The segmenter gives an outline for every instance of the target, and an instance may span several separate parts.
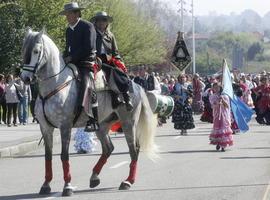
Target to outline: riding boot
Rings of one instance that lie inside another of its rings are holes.
[[[89,119],[86,124],[85,130],[83,131],[88,132],[94,132],[99,130],[98,117],[98,108],[96,107],[94,107],[92,108],[93,118],[89,117]]]
[[[111,92],[112,104],[112,108],[115,109],[121,104],[121,102],[119,98],[119,96],[116,92],[112,91]]]
[[[132,111],[133,109],[133,105],[130,99],[130,96],[128,92],[124,92],[126,93],[123,93],[123,96],[125,103],[127,111]]]

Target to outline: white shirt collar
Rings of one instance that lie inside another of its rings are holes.
[[[70,25],[69,26],[73,31],[79,22],[80,20],[80,17],[77,22],[73,25],[68,24]]]

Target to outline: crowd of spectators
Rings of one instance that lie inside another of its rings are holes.
[[[27,84],[22,81],[19,76],[19,71],[17,70],[13,76],[13,74],[9,74],[5,76],[2,74],[0,74],[0,124],[5,124],[9,127],[21,125],[27,125],[29,122],[29,112],[32,116],[32,122],[38,122],[35,118],[34,110],[35,100],[37,96],[37,89],[36,84]]]

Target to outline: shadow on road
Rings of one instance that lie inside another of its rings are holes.
[[[188,150],[186,151],[168,151],[160,152],[160,154],[178,154],[193,153],[217,153],[217,151],[215,150]]]
[[[188,135],[183,137],[196,136],[209,136],[210,133],[203,133],[204,132],[210,132],[208,131],[196,131],[196,133],[191,133],[193,132],[188,133]],[[162,135],[158,135],[156,136],[157,138],[170,137],[181,136],[181,134],[176,134],[178,133],[174,134]],[[199,133],[199,132],[203,132],[201,133],[203,134]]]
[[[17,200],[34,199],[49,199],[59,197],[61,197],[61,193],[59,192],[54,192],[49,195],[40,195],[36,193],[28,194],[8,195],[10,196],[0,196],[0,200],[12,200],[16,199]],[[118,188],[114,187],[108,187],[108,188],[92,189],[80,190],[76,190],[73,192],[79,194],[88,193],[88,194],[95,193],[99,193],[110,192],[114,191],[114,192],[118,190]]]
[[[200,134],[192,133],[188,133],[187,137],[188,136],[209,136],[210,135],[209,131],[207,131],[209,133]],[[206,132],[206,131],[195,131],[198,132]]]
[[[178,136],[177,132],[176,134],[172,134],[160,135],[154,136],[158,138],[169,137],[173,137]]]
[[[270,156],[262,156],[254,157],[256,156],[252,157],[249,156],[245,157],[222,157],[219,159],[263,159],[270,158]]]
[[[87,156],[85,157],[94,156],[99,156],[102,154],[100,153],[90,153],[82,154],[74,153],[70,153],[69,156],[72,157],[80,157]],[[37,158],[44,157],[44,154],[40,154],[38,155],[30,155],[20,156],[12,157],[15,159],[30,158]],[[118,152],[110,154],[113,156],[114,155],[125,155],[130,153],[128,152]],[[57,157],[58,155],[60,157],[61,154],[59,153],[55,154],[53,154],[53,157]]]
[[[256,130],[255,133],[256,134],[269,134],[269,131],[260,131]],[[251,132],[251,131],[250,130],[250,132]]]
[[[38,193],[34,193],[32,194],[20,194],[16,195],[4,196],[0,196],[0,200],[12,200],[17,199],[15,200],[30,199],[34,199],[47,198],[53,195],[58,194],[56,193],[51,193],[51,195],[39,195]]]
[[[97,189],[92,189],[78,190],[74,191],[75,195],[78,194],[88,194],[109,193],[113,193],[126,192],[130,193],[137,192],[142,192],[163,191],[168,191],[187,190],[206,189],[227,188],[231,188],[252,187],[264,187],[268,186],[268,183],[261,183],[257,184],[229,185],[224,185],[194,186],[186,187],[158,188],[137,189],[125,190],[118,190],[118,188],[114,187],[103,188]],[[20,194],[16,195],[0,196],[0,200],[12,200],[17,199],[15,200],[32,199],[43,199],[41,198],[48,199],[57,197],[61,197],[61,193],[52,193],[49,195],[39,195],[35,193],[36,194]]]
[[[249,147],[245,148],[239,148],[242,149],[249,149],[247,150],[251,149],[258,150],[256,149],[261,150],[259,149],[263,150],[266,149],[270,149],[270,147]]]

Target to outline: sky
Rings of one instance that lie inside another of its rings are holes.
[[[213,11],[217,13],[218,15],[221,14],[225,14],[229,15],[230,13],[235,12],[236,14],[240,14],[242,12],[247,9],[251,9],[257,12],[260,16],[264,16],[269,10],[270,12],[270,1],[268,0],[194,0],[194,9],[195,15],[206,15]],[[176,5],[179,0],[161,0],[161,1],[170,3],[175,9]],[[190,9],[191,0],[185,0],[187,3],[185,7],[187,10],[191,10]],[[178,7],[180,8],[180,4]]]

